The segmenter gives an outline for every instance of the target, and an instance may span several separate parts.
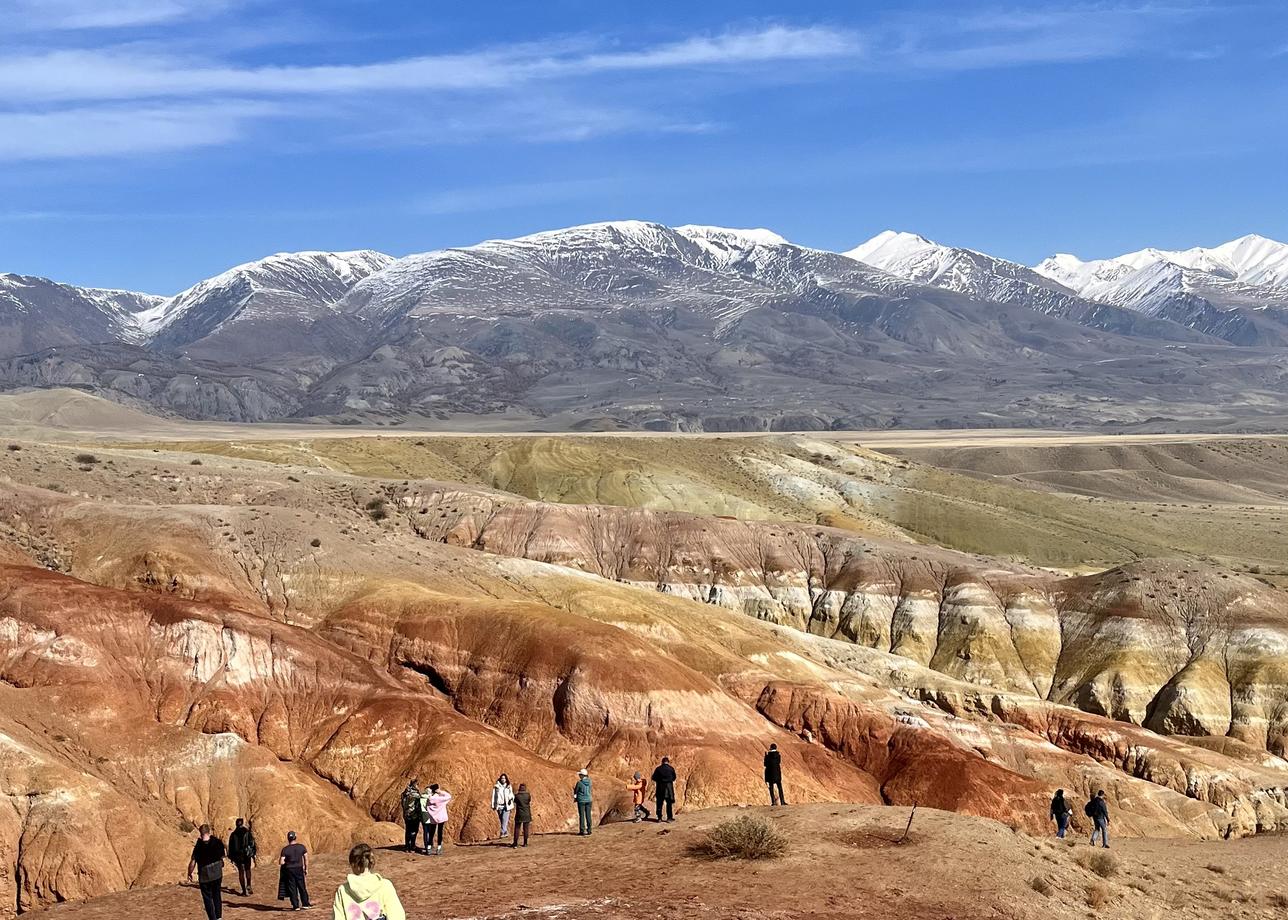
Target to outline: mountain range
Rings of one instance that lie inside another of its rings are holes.
[[[232,268],[171,297],[78,287],[21,275],[0,274],[0,387],[74,386],[163,414],[236,421],[287,419],[449,425],[467,418],[498,427],[765,430],[930,426],[1279,426],[1288,411],[1288,245],[1257,236],[1180,252],[1150,249],[1092,262],[1059,253],[1032,267],[903,232],[885,231],[844,254],[799,246],[770,231],[612,221],[397,258],[374,251],[281,253]]]

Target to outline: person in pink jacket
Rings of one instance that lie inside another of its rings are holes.
[[[423,798],[424,824],[424,838],[426,855],[441,855],[445,826],[448,820],[448,803],[452,800],[452,795],[435,783],[430,785]],[[437,838],[437,844],[435,847],[435,834]]]

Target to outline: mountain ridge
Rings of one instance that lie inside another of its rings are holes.
[[[858,427],[1134,424],[1171,414],[1186,421],[1220,414],[1212,393],[1231,388],[1233,417],[1288,414],[1282,346],[1288,343],[1288,304],[1277,303],[1277,289],[1135,254],[1142,268],[1113,262],[1118,279],[1083,280],[1086,264],[1068,255],[1030,266],[888,230],[844,254],[795,244],[773,231],[621,219],[397,257],[371,251],[279,253],[231,268],[170,298],[78,288],[40,279],[0,287],[0,365],[0,387],[75,386],[131,404],[189,417],[248,421],[309,417],[337,421],[494,416],[555,420],[551,424],[695,430]],[[1261,278],[1274,276],[1280,243],[1246,236],[1211,251]],[[1142,294],[1123,283],[1148,269],[1164,277]]]

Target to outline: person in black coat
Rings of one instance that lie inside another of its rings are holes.
[[[675,799],[675,784],[677,780],[676,770],[670,765],[669,757],[663,757],[661,763],[654,771],[651,778],[654,788],[655,799],[657,804],[657,820],[660,824],[664,820],[663,815],[664,808],[667,822],[673,822],[673,806]]]
[[[290,831],[287,836],[288,844],[281,851],[279,877],[278,900],[290,900],[293,909],[297,910],[310,908],[311,904],[307,886],[308,864],[308,852],[305,846],[297,842],[297,835],[295,831]]]
[[[228,857],[237,869],[242,897],[253,894],[252,869],[257,852],[257,846],[252,830],[246,826],[243,818],[237,818],[234,829],[228,841]]]
[[[771,744],[764,757],[764,780],[769,788],[771,806],[786,805],[785,795],[783,791],[782,781],[781,754],[776,744]]]
[[[226,853],[224,843],[217,836],[213,835],[210,825],[204,823],[199,829],[199,838],[194,845],[187,871],[188,882],[192,882],[195,871],[208,920],[222,920],[222,876],[223,864]]]

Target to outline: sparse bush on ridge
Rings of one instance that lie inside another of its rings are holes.
[[[82,465],[93,465],[98,463],[99,459],[93,453],[81,453],[74,456],[75,462]]]
[[[744,815],[716,825],[705,838],[692,847],[694,854],[717,858],[742,859],[766,859],[779,857],[787,853],[788,839],[765,819]]]
[[[1077,859],[1078,864],[1095,874],[1103,878],[1110,878],[1117,874],[1119,866],[1117,860],[1110,854],[1102,852],[1082,853]]]

